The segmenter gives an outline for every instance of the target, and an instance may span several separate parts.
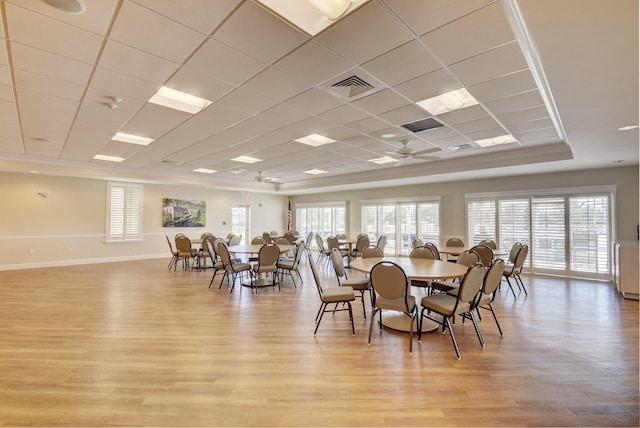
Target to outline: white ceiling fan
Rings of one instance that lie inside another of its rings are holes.
[[[428,156],[428,154],[440,151],[440,148],[434,148],[418,151],[417,152],[412,148],[408,147],[409,141],[407,140],[400,140],[402,147],[394,152],[384,152],[401,161],[413,159],[432,160],[436,160],[441,159],[437,156]]]
[[[254,178],[254,180],[260,183],[264,182],[275,183],[279,183],[280,179],[276,177],[263,176],[263,172],[261,171],[257,171],[257,175]]]

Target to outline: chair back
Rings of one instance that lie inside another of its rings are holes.
[[[400,266],[392,262],[386,261],[382,261],[373,266],[370,272],[370,280],[373,288],[378,295],[386,299],[393,300],[405,297],[405,303],[407,303],[406,296],[410,293],[410,288],[408,280],[404,271]],[[407,304],[407,311],[410,309]]]
[[[289,241],[285,238],[283,237],[278,237],[280,238],[276,238],[274,242],[277,245],[291,245]]]
[[[179,252],[184,254],[185,253],[190,254],[191,252],[191,242],[189,238],[184,235],[182,235],[177,237],[175,241],[176,243],[176,248]]]
[[[473,250],[468,250],[458,255],[456,263],[469,267],[475,264],[480,262],[480,256]]]
[[[271,237],[269,233],[265,231],[265,232],[262,233],[262,236],[265,241],[265,243],[267,243],[271,242]]]
[[[502,259],[497,259],[492,262],[490,269],[486,273],[483,281],[482,290],[483,293],[489,295],[495,292],[495,291],[501,282],[504,271],[505,263]]]
[[[242,234],[234,234],[229,240],[229,246],[239,245],[241,241],[242,237]]]
[[[529,248],[528,245],[522,245],[522,246],[518,252],[514,264],[514,269],[515,271],[520,272],[526,260],[528,253]]]
[[[270,234],[271,237],[279,235],[277,234],[279,233],[275,230],[272,230],[271,229]]]
[[[415,238],[412,242],[412,248],[422,247],[424,246],[424,242],[419,238]]]
[[[515,242],[517,243],[514,243],[510,251],[508,258],[509,263],[514,264],[518,253],[523,245],[519,242]]]
[[[437,247],[434,243],[430,242],[427,242],[424,246],[432,250],[434,257],[434,259],[439,260],[441,259],[439,251]]]
[[[179,232],[178,234],[177,232],[174,238],[175,239],[179,237],[180,236],[185,236],[184,233]]]
[[[216,250],[218,255],[219,255],[225,269],[230,269],[232,264],[227,244],[222,240],[221,239],[218,243]]]
[[[322,238],[319,234],[316,234],[315,239],[316,237],[316,242],[319,250],[322,252],[323,252],[325,248],[324,246],[324,242]]]
[[[284,235],[284,237],[288,242],[292,246],[295,242],[297,238],[295,236],[292,232],[286,232]]]
[[[215,249],[216,248],[215,241],[217,240],[213,239],[209,238],[210,239],[206,239],[205,238],[203,250],[205,247],[207,251],[212,260],[212,264],[215,265],[217,257],[217,253]]]
[[[450,247],[463,247],[465,246],[463,241],[461,239],[457,238],[452,238],[448,239],[445,245],[445,246]]]
[[[480,257],[480,261],[484,266],[488,268],[493,260],[493,253],[492,249],[484,245],[478,244],[471,249],[476,252]]]
[[[209,246],[206,244],[210,241],[212,242],[216,239],[212,236],[214,235],[204,236],[202,243],[202,257],[209,257],[211,253],[212,254],[209,250]]]
[[[267,243],[267,241],[261,236],[256,236],[258,237],[254,237],[251,242],[252,245],[263,245]]]
[[[497,244],[492,240],[483,240],[478,244],[480,245],[484,245],[492,249],[493,250],[497,249]]]
[[[419,246],[421,247],[417,247],[412,250],[409,256],[411,258],[433,259],[435,259],[435,255],[431,249],[423,246]]]
[[[173,254],[177,253],[176,252],[176,250],[174,250],[173,246],[168,236],[169,235],[165,235],[167,241],[170,248],[170,252]]]
[[[308,249],[310,245],[313,238],[313,233],[314,232],[310,231],[307,236],[306,240],[305,241],[305,248]]]
[[[345,276],[345,271],[343,261],[343,257],[338,248],[331,248],[331,258],[334,269],[338,278],[338,281]]]
[[[329,236],[327,239],[327,247],[331,250],[335,249],[339,249],[339,243],[338,238],[333,236]]]
[[[338,233],[340,234],[336,234],[335,237],[339,240],[345,240],[347,239],[347,235],[344,233]]]
[[[362,253],[362,258],[379,258],[384,257],[384,254],[383,249],[377,246],[368,246],[370,247],[365,248]]]
[[[364,249],[370,245],[370,241],[369,237],[365,234],[361,236],[360,236],[356,242],[356,252],[362,252]]]
[[[294,257],[294,261],[292,266],[295,270],[297,268],[301,261],[302,255],[304,252],[305,246],[305,242],[306,241],[302,240],[297,244]]]
[[[376,242],[376,247],[380,248],[383,252],[387,244],[387,236],[385,235],[381,235],[378,239],[377,244]]]
[[[308,254],[308,260],[311,267],[312,272],[315,284],[316,284],[317,289],[320,296],[321,300],[323,300],[323,289],[320,282],[320,275],[319,277],[317,266],[311,254]]]
[[[280,250],[276,244],[271,243],[269,244],[265,244],[260,248],[258,256],[258,267],[276,265],[280,254]]]
[[[361,238],[367,236],[367,237],[369,236],[365,233],[359,233],[356,238],[356,242]]]
[[[485,274],[484,266],[480,263],[476,263],[468,268],[461,282],[458,294],[458,302],[470,303],[473,300],[480,290],[482,285]]]
[[[213,237],[215,236],[211,233],[209,232],[206,232],[202,233],[200,238],[204,243],[204,240],[208,237]]]

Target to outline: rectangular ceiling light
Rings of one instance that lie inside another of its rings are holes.
[[[111,139],[117,141],[140,145],[145,146],[150,144],[155,139],[134,135],[119,132]]]
[[[368,160],[368,161],[376,164],[381,165],[389,163],[398,162],[398,159],[393,158],[388,156],[384,156],[379,158],[373,159]]]
[[[218,171],[210,169],[202,168],[198,168],[191,171],[196,172],[210,174],[217,172]]]
[[[212,102],[208,100],[189,94],[163,86],[156,93],[149,101],[149,102],[163,106],[192,114],[196,114],[212,104]]]
[[[304,173],[309,174],[315,175],[327,173],[328,172],[320,169],[310,169],[312,170],[303,171]]]
[[[511,135],[505,135],[501,136],[480,140],[476,140],[475,143],[482,147],[488,147],[506,144],[515,143],[518,141]]]
[[[453,111],[473,106],[478,104],[478,101],[464,88],[453,91],[434,97],[417,102],[418,107],[419,106],[434,116]]]
[[[122,162],[126,159],[121,157],[102,155],[95,155],[92,159],[99,160],[113,162]]]
[[[337,141],[317,134],[312,134],[295,140],[294,141],[298,142],[315,147],[333,143]]]
[[[243,163],[251,164],[262,161],[262,159],[255,158],[248,156],[241,156],[237,157],[230,160]]]

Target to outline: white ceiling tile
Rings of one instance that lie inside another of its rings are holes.
[[[134,3],[127,1],[122,5],[109,36],[111,39],[143,51],[147,52],[176,63],[183,63],[186,59],[205,39],[204,35]]]
[[[411,102],[394,91],[390,89],[386,89],[364,97],[352,102],[353,105],[375,115],[409,105]]]
[[[317,114],[342,106],[344,102],[324,91],[313,88],[285,101],[287,106],[304,111],[310,114]]]
[[[474,141],[502,136],[505,135],[505,130],[501,127],[496,124],[496,126],[491,128],[483,129],[474,132],[470,131],[466,134],[468,138]]]
[[[309,87],[301,81],[286,75],[272,68],[268,68],[247,82],[243,88],[257,95],[276,102],[280,102],[299,94],[305,91]]]
[[[458,124],[454,126],[455,130],[463,134],[470,134],[476,132],[489,130],[494,129],[500,129],[501,133],[497,134],[496,136],[505,134],[505,130],[501,126],[496,120],[490,117],[480,119],[471,121]]]
[[[105,94],[123,99],[125,102],[129,99],[134,99],[146,101],[152,97],[158,89],[159,85],[99,67],[96,68],[89,85],[93,88],[102,90]]]
[[[174,0],[133,0],[133,1],[169,18],[204,34],[210,34],[242,0],[217,0],[212,2],[211,0],[181,0],[177,2]]]
[[[126,159],[134,155],[141,150],[143,146],[115,141],[110,141],[100,150],[99,154],[103,155],[121,157]]]
[[[19,89],[23,89],[37,93],[40,93],[70,100],[76,101],[80,101],[85,90],[86,86],[64,81],[47,76],[23,70],[15,70],[14,74],[15,78],[15,86]]]
[[[11,73],[9,67],[0,65],[0,85],[3,85],[11,87],[12,85]]]
[[[169,131],[193,116],[190,114],[150,103],[146,103],[135,115],[121,130],[124,133],[142,136],[157,139]]]
[[[411,41],[371,60],[360,66],[365,70],[374,76],[390,85],[398,84],[409,80],[438,69],[441,68],[441,64],[436,60],[422,44],[417,41]]]
[[[257,74],[266,68],[265,64],[253,58],[223,44],[213,39],[209,39],[205,44],[198,49],[185,65],[200,68],[202,72],[235,85],[239,85]]]
[[[468,91],[480,102],[486,102],[532,90],[537,89],[537,86],[529,69],[512,73],[468,87]]]
[[[360,8],[357,12],[346,17],[317,36],[318,41],[357,64],[362,64],[374,58],[410,41],[414,36],[404,27],[384,8],[377,2],[370,2]]]
[[[74,117],[75,109],[73,105],[66,102],[59,102],[55,104],[44,104],[30,103],[20,104],[20,119],[22,127],[23,136],[25,140],[39,138],[61,142],[65,141],[68,132]],[[24,93],[18,91],[18,98],[24,97]]]
[[[215,104],[221,107],[253,114],[263,111],[273,106],[275,102],[249,92],[242,88],[237,88],[216,102]]]
[[[364,133],[372,133],[380,130],[385,128],[389,126],[389,124],[375,117],[370,117],[368,118],[347,124],[346,125],[347,127]]]
[[[523,144],[526,145],[538,144],[547,143],[558,141],[559,138],[554,128],[547,128],[545,129],[541,129],[529,132],[519,133],[514,134],[514,137]]]
[[[378,115],[382,119],[387,121],[392,124],[400,126],[401,125],[410,123],[422,119],[426,118],[431,115],[422,109],[418,107],[414,104],[410,104],[403,107],[386,112]]]
[[[369,114],[365,112],[350,105],[344,105],[318,115],[322,118],[333,123],[343,125],[357,121],[369,117]]]
[[[5,101],[14,102],[14,92],[12,87],[8,86],[0,85],[0,101]]]
[[[463,86],[443,68],[426,74],[396,86],[395,89],[413,101],[417,102],[431,97],[455,90],[459,89]]]
[[[46,75],[47,76],[64,80],[70,82],[81,84],[86,84],[92,70],[91,65],[56,55],[24,45],[14,42],[10,42],[13,63],[17,64],[16,68]]]
[[[484,103],[485,107],[495,115],[538,106],[545,104],[538,90],[532,90],[530,91],[521,93],[507,97]]]
[[[103,38],[99,35],[90,32],[13,5],[6,4],[7,17],[13,23],[8,28],[10,40],[58,55],[86,63],[93,64],[103,43]]]
[[[247,0],[242,6],[214,32],[213,38],[269,65],[275,62],[308,40],[307,36],[265,9]],[[256,36],[256,29],[260,29],[260,35]]]
[[[63,12],[49,5],[41,0],[5,0],[5,3],[12,3],[44,15],[49,16],[57,20],[92,32],[96,34],[103,35],[107,32],[115,9],[120,0],[91,0],[89,5],[85,1],[86,8],[85,12],[81,14],[74,14]]]
[[[25,150],[25,154],[27,155],[43,157],[56,158],[59,156],[61,150],[62,144],[61,142],[51,142],[40,140],[27,139],[24,143]]]
[[[416,34],[421,35],[426,33],[471,12],[485,4],[489,3],[494,0],[466,0],[462,2],[446,0],[413,1],[403,0],[385,0],[385,3],[405,22],[411,27]]]
[[[515,40],[515,37],[505,16],[501,2],[496,2],[486,6],[422,36],[421,40],[446,64],[451,64]]]
[[[279,104],[263,112],[258,116],[261,120],[265,120],[271,122],[279,128],[288,124],[297,122],[305,119],[309,117],[309,114],[301,110],[291,106],[287,101],[286,103]]]
[[[550,117],[545,106],[540,106],[531,108],[503,114],[497,115],[497,119],[501,122],[506,126],[518,123]]]
[[[480,105],[477,105],[469,107],[463,109],[457,110],[439,115],[435,118],[440,121],[449,125],[454,125],[467,122],[488,118],[490,117],[486,110]]]
[[[176,71],[179,65],[159,57],[133,48],[111,40],[107,43],[99,61],[99,66],[112,71],[117,72],[136,78],[161,85],[166,81],[168,77]]]
[[[517,42],[513,42],[451,65],[450,70],[467,86],[473,85],[528,68],[526,61]]]
[[[310,84],[315,85],[326,81],[337,75],[346,71],[353,67],[353,64],[348,62],[325,47],[316,41],[312,40],[290,53],[274,64],[274,67],[286,74],[293,76]]]
[[[511,124],[507,127],[512,134],[516,133],[520,134],[528,132],[535,131],[543,129],[555,129],[552,120],[549,118],[543,118],[541,119],[528,121],[526,122]]]
[[[0,66],[8,66],[9,62],[8,61],[7,50],[6,46],[5,39],[0,37]]]
[[[217,100],[234,89],[234,86],[216,78],[207,73],[206,69],[188,64],[179,69],[164,85],[171,88],[212,101]]]

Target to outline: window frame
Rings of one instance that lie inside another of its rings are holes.
[[[134,242],[143,241],[144,185],[136,183],[114,182],[107,182],[106,203],[106,226],[105,243],[122,242]],[[123,206],[120,214],[122,218],[122,233],[114,234],[113,213],[115,203],[119,203]],[[122,201],[114,199],[114,189],[121,189],[123,192]],[[136,200],[136,206],[131,207],[131,196],[135,196]],[[137,225],[134,233],[128,232],[129,228],[134,225]],[[136,220],[129,222],[129,219],[132,215],[130,209],[134,210],[133,215]]]

